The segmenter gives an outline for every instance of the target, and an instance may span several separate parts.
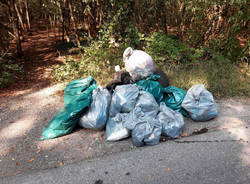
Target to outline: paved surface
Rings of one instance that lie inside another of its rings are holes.
[[[115,155],[124,152],[126,154],[139,151],[132,144],[130,139],[112,143],[104,141],[104,131],[94,131],[83,129],[79,129],[69,135],[51,140],[43,141],[39,140],[42,131],[48,123],[57,113],[63,106],[63,100],[61,93],[59,85],[40,89],[35,87],[31,90],[22,91],[14,96],[0,98],[0,178],[11,176],[24,173],[25,174],[43,169],[55,168],[77,163],[84,160],[91,160],[104,157],[108,155]],[[205,123],[196,123],[186,119],[185,122],[185,127],[182,133],[183,139],[177,139],[192,142],[194,138],[199,137],[197,145],[203,143],[205,144],[213,142],[207,142],[207,138],[200,135],[193,135],[208,132],[201,135],[210,135],[209,141],[215,141],[214,144],[225,134],[229,136],[223,144],[230,146],[228,141],[232,141],[232,144],[238,141],[249,141],[249,135],[247,132],[250,122],[250,99],[230,99],[228,100],[222,100],[218,101],[219,115],[216,119]],[[186,144],[177,144],[174,142],[161,139],[167,143],[161,143],[158,147],[164,146],[166,150],[174,147],[179,148],[178,153],[181,152],[180,156],[186,153],[184,148]],[[145,149],[153,150],[157,147],[145,148]],[[214,132],[219,134],[210,134]],[[187,147],[189,151],[192,149]],[[142,152],[144,152],[144,148],[142,148]],[[203,148],[197,148],[198,150]]]
[[[72,164],[54,169],[48,169],[40,171],[34,171],[28,174],[22,174],[0,180],[0,184],[17,183],[29,183],[52,184],[56,183],[93,184],[128,184],[132,183],[139,184],[155,183],[160,184],[164,183],[191,184],[219,184],[223,183],[228,184],[249,184],[250,180],[250,149],[248,141],[238,141],[229,134],[225,132],[213,132],[173,141],[169,141],[152,147],[137,148],[129,151],[81,162]],[[245,132],[249,139],[250,132],[247,129]]]

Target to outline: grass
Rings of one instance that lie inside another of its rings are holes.
[[[183,89],[188,90],[192,85],[199,84],[204,84],[208,90],[212,92],[213,95],[217,98],[225,98],[237,96],[241,96],[250,97],[250,80],[249,75],[250,75],[248,66],[242,66],[240,67],[230,63],[225,62],[211,61],[206,61],[198,63],[192,65],[180,65],[172,66],[168,67],[167,65],[163,66],[162,67],[169,77],[171,85],[179,87]]]

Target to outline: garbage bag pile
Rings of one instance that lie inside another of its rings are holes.
[[[174,86],[169,86],[169,82],[165,73],[159,70],[155,68],[152,58],[147,53],[127,48],[123,55],[125,62],[126,72],[122,71],[116,71],[114,79],[105,88],[98,86],[94,78],[90,76],[84,79],[80,79],[70,82],[66,87],[64,93],[65,106],[50,122],[44,130],[42,134],[41,140],[55,138],[70,133],[78,123],[81,127],[90,129],[101,130],[105,128],[106,141],[117,141],[131,136],[134,146],[154,145],[159,144],[161,136],[166,136],[172,138],[178,138],[184,125],[184,116],[195,121],[206,121],[216,117],[218,113],[216,104],[211,93],[205,89],[204,85],[193,85],[187,92]],[[157,73],[164,73],[160,75]]]

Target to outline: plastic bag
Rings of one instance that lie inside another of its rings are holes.
[[[117,113],[127,113],[133,110],[135,106],[139,93],[139,88],[134,84],[127,84],[129,85],[124,85],[118,86],[116,87],[112,96],[111,104],[110,107],[110,111],[109,115],[110,117],[114,117]]]
[[[184,120],[182,114],[178,112],[173,111],[172,109],[168,108],[164,102],[161,102],[160,105],[160,112],[157,116],[157,118],[162,125],[162,135],[171,137],[172,138],[177,138],[180,134],[182,127],[183,129],[184,124]]]
[[[165,97],[164,101],[167,106],[177,112],[179,112],[183,114],[184,116],[189,117],[189,114],[185,111],[187,110],[183,109],[181,105],[186,94],[187,93],[183,90],[179,88],[173,86],[169,86],[166,88],[164,88]]]
[[[76,89],[78,81],[79,83],[79,90],[73,89],[76,91],[81,91],[81,94],[77,93],[75,93],[77,97],[74,97],[72,94],[71,100],[50,122],[47,126],[43,131],[41,140],[51,139],[57,137],[70,133],[74,128],[78,121],[81,116],[90,104],[92,99],[92,92],[97,86],[96,81],[92,78],[94,77],[89,77],[87,78],[88,82],[88,86],[83,89],[82,91],[82,81],[86,81],[81,79],[74,82],[75,86]]]
[[[82,117],[81,117],[79,121],[79,125],[85,128],[99,129],[100,130],[104,128],[106,124],[107,118],[108,120],[109,107],[111,99],[111,95],[108,90],[104,88],[99,87],[93,91],[92,97],[92,101],[90,106],[87,112],[86,111]]]
[[[124,51],[123,56],[123,61],[125,62],[125,66],[127,73],[128,71],[130,75],[134,81],[136,81],[146,77],[154,73],[155,72],[155,68],[154,63],[151,56],[145,52],[140,50],[134,50],[130,47],[129,47]]]
[[[215,101],[214,100],[213,96],[209,91],[205,89],[204,85],[200,84],[199,84],[191,87],[187,92],[187,94],[182,103],[182,107],[186,109],[189,113],[190,114],[192,119],[196,121],[206,121],[211,119],[217,116],[217,106]]]
[[[164,72],[161,70],[156,68],[156,72],[155,70],[154,75],[157,75],[161,77],[158,79],[157,80],[161,85],[164,89],[165,87],[169,86],[169,81],[168,77],[165,72]]]
[[[137,124],[144,121],[148,117],[152,118],[156,118],[157,115],[159,110],[159,107],[153,96],[149,93],[144,91],[140,91],[140,94],[135,106],[135,108],[129,113],[127,115],[125,119],[125,127],[129,129],[129,130],[133,130]]]
[[[124,113],[119,113],[114,117],[110,117],[106,125],[106,140],[109,141],[117,141],[126,138],[130,136],[130,134],[129,130],[124,126],[125,116],[128,114]]]
[[[142,87],[143,90],[148,92],[152,94],[158,103],[161,103],[159,102],[163,101],[164,97],[164,89],[157,80],[161,77],[156,75],[155,75],[151,75],[145,79],[141,80],[135,83],[137,84],[137,85]]]
[[[134,129],[132,131],[132,140],[134,145],[138,147],[145,145],[154,145],[159,144],[160,137],[161,135],[162,127],[158,120],[155,119],[155,118],[148,116],[150,117],[145,118],[144,121],[143,121],[136,125]]]
[[[111,80],[106,87],[110,92],[114,92],[112,91],[117,87],[115,86],[127,84],[132,84],[132,82],[133,84],[132,79],[128,72],[124,71],[119,71],[115,72],[112,82]]]
[[[135,106],[135,108],[136,108],[140,107],[142,112],[144,116],[147,116],[156,117],[156,116],[159,111],[159,106],[153,96],[149,93],[144,91],[140,91],[140,94]]]
[[[64,99],[65,105],[69,104],[70,102],[79,97],[82,93],[84,91],[92,84],[93,80],[94,80],[92,76],[89,76],[89,77],[81,79],[79,79],[72,81],[68,83],[64,90]]]

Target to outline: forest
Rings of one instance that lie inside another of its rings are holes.
[[[172,84],[185,89],[198,82],[203,83],[217,96],[250,95],[249,82],[249,55],[250,51],[249,32],[249,12],[250,3],[246,0],[28,0],[0,0],[0,87],[5,88],[19,80],[28,80],[28,66],[30,62],[26,62],[32,50],[27,54],[25,49],[31,38],[41,31],[48,37],[54,37],[53,52],[58,56],[65,58],[63,62],[50,65],[52,69],[51,76],[54,82],[68,81],[90,75],[94,76],[100,84],[105,84],[106,80],[111,79],[110,73],[114,73],[114,66],[118,64],[122,66],[122,53],[128,46],[148,52],[153,58],[157,66],[161,67],[168,75]]]

